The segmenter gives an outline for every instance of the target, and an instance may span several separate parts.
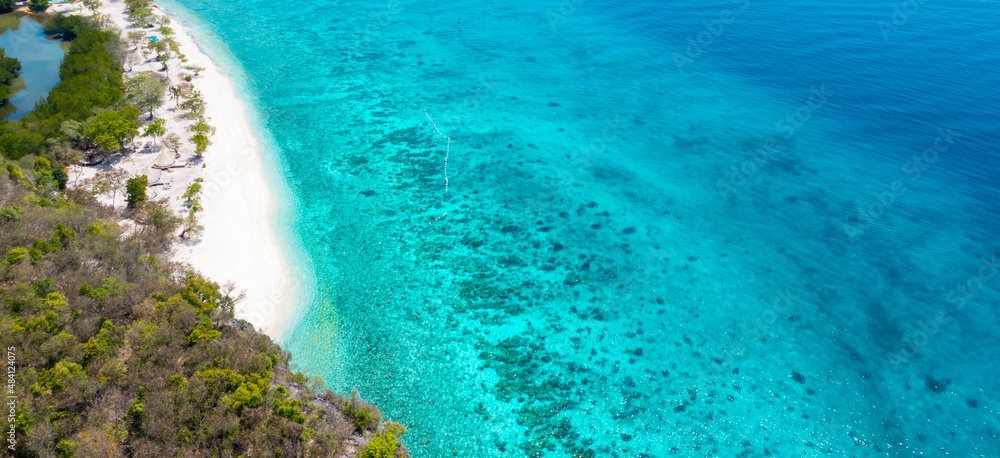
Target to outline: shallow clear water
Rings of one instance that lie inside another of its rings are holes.
[[[22,13],[13,13],[0,16],[0,47],[4,48],[7,56],[19,59],[22,65],[21,74],[12,86],[16,91],[5,106],[0,109],[0,115],[9,120],[20,119],[32,110],[36,102],[46,96],[59,81],[59,68],[64,52],[61,40],[53,40],[44,34],[42,27],[29,16]]]
[[[277,9],[272,2],[179,1],[203,39],[223,43],[260,115],[295,200],[290,225],[310,257],[319,286],[296,328],[283,338],[298,365],[342,393],[354,387],[410,429],[406,443],[415,456],[804,456],[830,453],[851,456],[996,456],[1000,451],[997,351],[1000,274],[997,262],[1000,76],[999,10],[991,2],[719,2],[429,2],[322,1]]]

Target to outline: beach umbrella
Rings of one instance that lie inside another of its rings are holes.
[[[154,168],[164,168],[169,167],[175,163],[174,159],[172,155],[169,155],[167,150],[163,149],[160,154],[154,162]]]

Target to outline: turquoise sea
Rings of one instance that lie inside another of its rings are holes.
[[[166,3],[228,66],[254,107],[291,194],[285,226],[309,258],[317,288],[293,330],[281,337],[298,366],[342,394],[354,387],[409,429],[405,443],[416,457],[981,456],[1000,456],[1000,204],[1000,5],[993,1],[659,1],[641,0],[319,1],[289,4],[259,1],[175,0]]]

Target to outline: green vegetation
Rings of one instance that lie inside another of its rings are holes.
[[[52,15],[44,24],[45,30],[72,41],[60,68],[60,83],[21,120],[0,123],[0,333],[18,354],[14,383],[19,404],[13,424],[17,441],[13,456],[333,456],[347,444],[368,443],[362,452],[369,457],[409,457],[399,440],[405,429],[395,423],[382,423],[381,413],[355,392],[347,399],[322,388],[322,381],[289,370],[289,355],[246,322],[234,318],[235,305],[244,297],[231,285],[220,286],[170,262],[165,250],[180,237],[196,236],[202,229],[195,216],[201,209],[202,182],[198,179],[184,194],[188,217],[178,218],[163,202],[146,201],[147,176],[132,177],[123,169],[108,167],[67,189],[66,164],[76,164],[88,149],[112,153],[128,148],[140,133],[137,119],[162,105],[166,87],[153,73],[123,80],[122,67],[132,67],[133,49],[144,44],[142,32],[128,34],[129,42],[107,28],[111,18]],[[170,92],[194,121],[190,127],[198,155],[204,151],[214,130],[203,116],[205,107],[202,95],[185,84]],[[141,132],[176,154],[182,146],[181,136],[165,130],[163,120],[151,120]],[[136,25],[157,23],[169,39],[168,20],[156,18],[149,0],[126,0]],[[0,54],[0,79],[17,74],[19,63]],[[169,41],[155,50],[164,60],[179,48]],[[114,208],[118,195],[124,195],[129,206],[120,213]],[[96,11],[100,2],[84,0],[84,7]],[[113,205],[104,207],[94,196],[108,197]],[[32,0],[32,7],[44,8],[48,0]]]
[[[165,135],[167,132],[164,123],[163,119],[157,119],[150,122],[146,127],[143,133],[143,136],[148,136],[153,138],[155,145],[156,141],[156,138]]]
[[[0,14],[4,14],[9,13],[13,11],[16,5],[14,0],[0,0]]]
[[[175,105],[179,104],[179,99],[183,92],[183,88],[179,86],[172,86],[168,88],[170,94],[174,99]]]
[[[15,58],[11,57],[7,57],[4,49],[0,47],[0,105],[6,104],[13,92],[10,86],[11,82],[16,78],[21,69],[21,63]],[[2,1],[0,1],[0,10],[3,6]]]
[[[198,117],[196,122],[190,126],[189,130],[195,133],[190,140],[195,145],[195,153],[200,157],[202,156],[210,141],[210,137],[215,134],[215,128],[207,123],[204,117]]]
[[[182,231],[179,236],[182,238],[196,237],[202,233],[204,229],[197,220],[197,212],[201,211],[200,196],[202,189],[202,178],[197,178],[195,183],[191,184],[182,196],[185,200],[185,204],[188,208],[188,215],[182,221]]]
[[[48,96],[37,104],[35,109],[20,120],[0,123],[0,152],[4,157],[15,160],[28,155],[47,155],[55,162],[57,151],[64,149],[63,142],[70,142],[72,146],[87,147],[82,142],[94,141],[95,138],[69,138],[62,128],[64,122],[87,123],[96,110],[109,110],[124,114],[136,109],[124,106],[115,108],[122,101],[124,90],[120,65],[108,50],[108,46],[116,39],[115,33],[96,30],[88,21],[77,19],[53,19],[48,28],[64,30],[64,36],[73,35],[73,40],[60,68],[60,83],[50,92]],[[120,138],[128,138],[128,131],[109,131],[106,126],[89,130],[94,137],[100,135],[103,146],[120,148]],[[101,121],[110,121],[111,115],[106,115]]]
[[[129,206],[134,206],[140,202],[145,201],[147,197],[146,192],[148,185],[148,178],[145,174],[128,179],[126,183],[126,201]]]
[[[182,146],[181,138],[175,132],[170,132],[164,136],[163,141],[163,147],[175,154],[179,154],[179,151]]]
[[[401,455],[405,453],[405,447],[399,444],[399,440],[406,430],[401,424],[393,422],[387,422],[382,429],[372,436],[367,443],[358,454],[358,458],[393,458]]]
[[[117,111],[113,110],[101,111],[96,115],[87,119],[84,134],[86,140],[107,151],[114,151],[124,148],[127,143],[132,141],[139,133],[135,120],[138,110],[129,106]]]
[[[98,9],[99,9],[101,4],[100,0],[82,0],[82,4],[92,13],[90,14],[96,14]]]
[[[181,97],[184,101],[179,104],[180,108],[189,112],[187,117],[192,118],[197,117],[203,114],[205,109],[205,103],[201,92],[196,89],[190,89],[182,94]]]
[[[19,402],[14,427],[18,438],[14,456],[332,456],[358,434],[370,437],[361,457],[408,457],[398,440],[405,430],[392,422],[381,426],[378,410],[354,394],[346,400],[320,388],[322,383],[289,370],[289,356],[264,335],[248,330],[248,323],[234,319],[233,310],[241,297],[232,286],[220,286],[168,262],[157,231],[172,231],[155,225],[157,204],[136,201],[137,208],[127,212],[139,226],[125,235],[112,208],[101,206],[83,189],[56,193],[45,189],[45,167],[23,171],[15,164],[0,160],[0,265],[0,333],[17,352],[15,387]],[[192,188],[184,197],[196,201],[200,188]]]
[[[148,75],[143,74],[128,79],[125,83],[127,93],[126,98],[127,103],[149,113],[149,119],[153,119],[153,110],[158,107],[163,103],[166,89],[166,86],[159,80]]]
[[[36,12],[43,12],[48,8],[49,4],[49,0],[29,0],[28,5],[29,9]]]
[[[72,40],[76,38],[77,30],[82,27],[87,27],[88,19],[81,16],[69,16],[59,14],[46,18],[42,24],[44,31],[49,34],[58,35],[67,40]]]
[[[125,190],[125,181],[128,177],[128,172],[122,169],[116,168],[108,168],[98,172],[95,176],[84,181],[81,185],[81,189],[89,189],[92,195],[110,197],[114,206],[117,195]]]

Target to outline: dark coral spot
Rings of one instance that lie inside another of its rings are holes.
[[[925,376],[925,386],[930,390],[935,393],[940,393],[944,392],[947,388],[948,382],[944,381],[939,381],[928,375],[929,376]]]

